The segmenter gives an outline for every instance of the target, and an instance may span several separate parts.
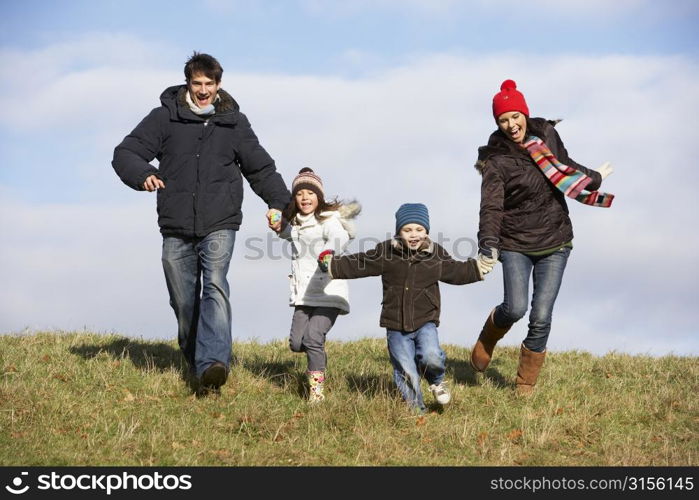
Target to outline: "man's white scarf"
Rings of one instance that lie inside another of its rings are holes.
[[[198,107],[193,101],[188,90],[186,93],[186,101],[191,111],[197,115],[202,116],[206,116],[214,114],[215,108],[213,104],[210,104],[202,108]],[[214,102],[220,99],[220,96],[217,94],[214,100]]]

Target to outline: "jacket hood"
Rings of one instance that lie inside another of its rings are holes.
[[[353,219],[354,219],[361,213],[361,206],[358,202],[354,201],[347,204],[343,204],[338,208],[337,212],[340,218],[340,222],[349,235],[350,239],[354,239],[357,233],[356,226]]]
[[[346,219],[353,219],[357,217],[361,212],[361,206],[357,201],[353,201],[346,204],[342,204],[337,210],[341,218]]]
[[[355,201],[349,203],[340,205],[337,210],[324,211],[319,214],[322,221],[331,217],[336,217],[347,232],[351,240],[352,239],[356,238],[357,231],[356,226],[353,220],[361,213],[361,204]],[[318,218],[316,217],[299,219],[299,213],[293,219],[291,223],[295,225],[312,225],[318,222]]]
[[[187,119],[187,120],[204,121],[204,118],[198,116],[191,111],[186,101],[186,95],[187,89],[186,85],[178,85],[169,87],[163,91],[160,97],[161,102],[170,112],[171,118],[178,120]],[[231,123],[236,121],[240,108],[238,104],[232,96],[223,89],[219,89],[218,94],[219,97],[214,104],[216,110],[215,114],[210,118],[218,121]]]
[[[518,156],[523,155],[529,157],[525,150],[506,137],[502,131],[498,129],[490,135],[487,145],[478,148],[478,158],[474,166],[481,176],[489,158],[497,155]],[[544,136],[544,130],[547,125],[554,126],[562,120],[549,120],[542,118],[531,118],[527,121],[529,129],[526,133],[540,136]]]

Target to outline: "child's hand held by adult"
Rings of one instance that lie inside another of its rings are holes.
[[[320,269],[324,272],[328,272],[328,268],[331,260],[332,260],[334,254],[334,250],[326,250],[321,252],[318,258],[318,264]]]
[[[269,209],[266,215],[268,222],[268,227],[274,231],[278,233],[281,231],[282,219],[282,215],[280,211],[276,209]]]
[[[477,257],[477,265],[481,275],[485,276],[487,274],[492,271],[498,260],[498,252],[496,248],[491,248],[491,258],[483,254],[479,253]]]

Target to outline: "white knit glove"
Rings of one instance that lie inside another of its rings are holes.
[[[603,180],[611,174],[612,174],[614,170],[610,163],[611,162],[604,162],[600,167],[596,169],[597,172],[601,174],[602,180]]]
[[[496,248],[491,248],[492,257],[488,257],[480,253],[478,254],[477,259],[477,265],[482,277],[491,272],[498,260],[498,252]]]

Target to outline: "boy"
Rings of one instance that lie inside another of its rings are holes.
[[[423,373],[437,403],[443,405],[449,403],[451,396],[444,381],[446,356],[439,344],[437,328],[439,324],[440,308],[439,281],[456,285],[481,281],[484,275],[492,269],[491,263],[469,259],[463,262],[454,260],[444,248],[429,239],[430,224],[427,206],[420,203],[402,204],[395,215],[396,223],[394,238],[380,243],[373,249],[367,252],[336,257],[332,256],[332,251],[323,252],[319,257],[319,266],[335,279],[351,279],[372,276],[382,276],[383,298],[380,326],[387,328],[387,342],[390,359],[394,370],[394,380],[404,400],[412,407],[423,413],[425,409],[419,378]]]

